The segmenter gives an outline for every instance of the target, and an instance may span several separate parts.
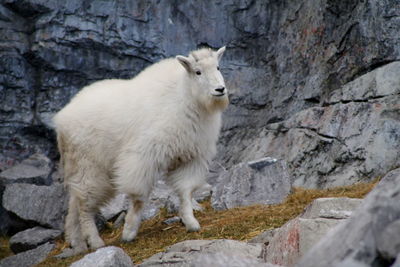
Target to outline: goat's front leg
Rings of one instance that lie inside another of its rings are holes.
[[[192,194],[191,190],[186,190],[182,192],[178,192],[180,200],[180,202],[179,215],[186,228],[188,232],[199,231],[200,229],[200,225],[196,218],[195,218],[193,213],[192,198]]]
[[[180,200],[179,215],[187,230],[191,232],[200,230],[200,224],[194,216],[193,212],[192,193],[198,188],[205,184],[205,175],[207,168],[206,162],[199,160],[195,160],[185,164],[168,174],[168,178],[167,182],[174,188],[178,195]]]
[[[126,242],[129,242],[133,240],[136,236],[138,232],[139,227],[141,223],[141,210],[142,212],[144,202],[140,200],[136,199],[132,199],[132,202],[125,218],[125,222],[122,235],[122,240]]]

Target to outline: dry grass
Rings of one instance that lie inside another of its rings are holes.
[[[123,243],[119,241],[121,236],[122,229],[113,229],[110,227],[102,233],[102,237],[107,245],[114,245],[123,248],[126,253],[130,256],[135,263],[140,263],[144,259],[158,252],[164,251],[167,247],[178,242],[191,239],[219,239],[223,238],[239,240],[248,240],[256,236],[266,230],[282,226],[285,222],[299,215],[310,202],[317,198],[324,197],[340,197],[363,198],[375,185],[377,181],[373,183],[357,184],[355,185],[324,190],[307,190],[299,188],[293,190],[293,193],[286,199],[284,203],[277,205],[257,205],[248,207],[244,207],[223,211],[215,211],[211,208],[209,200],[201,204],[206,209],[202,212],[196,212],[196,216],[202,226],[201,232],[187,233],[184,227],[181,223],[177,223],[167,226],[161,222],[172,215],[163,210],[156,218],[143,222],[136,240],[130,243]],[[58,240],[56,244],[56,248],[48,259],[38,266],[68,266],[74,261],[80,259],[83,255],[64,259],[57,259],[51,256],[58,254],[67,246],[62,240]]]
[[[9,256],[13,255],[13,254],[9,247],[9,238],[0,236],[0,259],[2,259]]]

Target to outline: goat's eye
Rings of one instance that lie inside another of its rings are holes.
[[[201,75],[201,71],[197,70],[199,71],[196,71],[197,76],[198,75]]]
[[[221,67],[217,66],[217,70],[220,70],[220,68]]]

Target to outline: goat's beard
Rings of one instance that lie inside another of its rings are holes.
[[[212,96],[209,100],[207,104],[207,110],[210,112],[221,111],[227,108],[227,107],[229,103],[229,99],[227,94],[223,95],[225,96],[221,96],[215,97],[217,96]]]

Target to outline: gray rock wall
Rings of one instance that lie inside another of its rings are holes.
[[[309,108],[334,105],[328,98],[343,85],[378,67],[400,59],[400,11],[397,0],[370,0],[344,1],[322,0],[299,1],[289,0],[247,1],[243,0],[215,1],[212,5],[207,1],[89,1],[3,0],[0,7],[0,171],[36,152],[43,152],[53,159],[57,157],[54,134],[51,128],[51,116],[69,101],[80,88],[94,81],[107,78],[130,78],[146,66],[160,59],[178,54],[183,54],[202,45],[207,45],[215,48],[224,45],[228,47],[222,66],[230,92],[231,104],[224,117],[223,131],[219,147],[218,161],[229,167],[246,159],[254,159],[246,148],[258,145],[258,136],[271,124],[289,119],[298,112]],[[323,181],[317,181],[320,170],[311,168],[296,174],[297,164],[287,164],[298,181],[297,185],[314,186],[327,186]],[[268,150],[268,156],[282,157],[281,146]],[[324,156],[324,146],[317,146],[316,153],[306,155],[313,158]],[[303,177],[312,177],[310,182]],[[322,180],[331,179],[325,175]]]

